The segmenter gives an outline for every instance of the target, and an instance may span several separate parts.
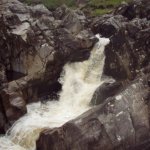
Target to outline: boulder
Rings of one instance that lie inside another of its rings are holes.
[[[107,81],[109,82],[105,82],[97,88],[93,95],[92,99],[91,100],[91,104],[93,105],[97,105],[101,104],[109,97],[111,97],[115,95],[121,91],[123,87],[123,84],[120,82],[112,82],[114,83]]]
[[[96,39],[90,29],[84,27],[85,19],[86,19],[84,15],[81,11],[73,10],[70,9],[65,6],[58,8],[58,10],[65,10],[65,11],[60,18],[57,14],[57,10],[53,13],[48,10],[47,8],[40,4],[35,6],[28,6],[16,0],[12,0],[6,3],[6,0],[3,0],[1,5],[3,6],[0,19],[0,30],[1,34],[0,41],[1,52],[0,61],[4,66],[6,71],[7,78],[9,79],[9,73],[15,77],[14,73],[22,75],[10,80],[16,80],[21,77],[31,75],[32,77],[37,74],[42,74],[39,78],[38,85],[46,83],[45,87],[56,82],[60,74],[65,63],[73,61],[81,61],[85,60],[89,57],[91,49],[96,41]],[[73,18],[74,22],[72,23]]]
[[[149,65],[150,49],[150,36],[150,21],[146,18],[133,18],[132,20],[128,20],[128,19],[121,15],[115,14],[117,15],[109,14],[111,15],[106,15],[94,18],[93,21],[90,26],[91,26],[92,30],[95,34],[98,33],[102,35],[110,38],[110,44],[106,46],[105,53],[106,56],[104,70],[104,74],[108,76],[112,76],[114,79],[119,80],[131,80],[135,79],[137,75],[140,71],[143,68]]]
[[[119,31],[121,27],[125,25],[125,24],[128,20],[121,15],[105,14],[107,15],[104,15],[100,17],[96,17],[92,20],[91,27],[92,30],[95,34],[100,33],[102,36],[110,38],[108,37],[110,37]]]
[[[149,65],[150,48],[149,50],[150,44],[149,38],[150,32],[149,27],[150,23],[148,20],[144,19],[134,19],[134,20],[128,23],[127,23],[125,27],[121,27],[119,31],[110,38],[110,43],[106,48],[105,52],[106,56],[104,71],[105,74],[114,77],[115,79],[122,80],[126,79],[133,80],[137,75],[140,71],[143,68]]]
[[[0,98],[0,134],[4,134],[5,132],[6,119],[5,114],[3,110],[3,108],[2,103]]]
[[[130,4],[124,3],[117,8],[114,13],[114,14],[118,14],[122,15],[130,20],[132,20],[132,19],[137,17],[138,18],[147,18],[149,21],[150,17],[150,1],[148,0],[134,0],[129,3]]]
[[[47,150],[51,149],[52,150],[59,149],[64,150],[68,149],[89,150],[97,150],[101,149],[110,150],[118,149],[119,150],[123,149],[130,150],[135,150],[140,148],[138,147],[143,147],[140,149],[149,148],[150,129],[149,118],[149,91],[150,87],[148,86],[148,82],[150,79],[149,73],[135,80],[120,93],[106,100],[100,105],[91,109],[75,119],[68,122],[61,127],[52,129],[46,129],[41,133],[39,138],[37,141],[37,150]]]
[[[2,55],[1,56],[0,61],[4,60],[3,63],[7,70],[15,71],[21,73],[25,75],[32,74],[39,72],[44,72],[48,62],[56,61],[53,55],[61,55],[66,58],[66,52],[71,53],[75,51],[78,52],[78,50],[83,51],[83,53],[90,53],[90,50],[95,42],[96,41],[92,39],[93,35],[91,31],[84,28],[85,17],[83,13],[79,11],[70,10],[69,8],[64,8],[69,12],[62,14],[61,20],[54,12],[54,14],[42,5],[28,6],[16,0],[12,0],[6,3],[4,2],[7,0],[3,0],[2,3],[3,8],[1,13],[2,13],[0,20],[1,42],[0,40],[1,51]],[[76,46],[72,51],[72,45]],[[82,37],[82,32],[86,33],[86,36],[85,33]],[[83,40],[82,44],[79,40]],[[61,41],[61,45],[57,44]],[[83,60],[88,58],[87,57],[83,58]],[[82,45],[84,41],[84,48]],[[73,18],[75,21],[72,23]],[[65,60],[65,64],[66,62],[69,60]],[[62,61],[62,67],[64,63]],[[64,59],[63,57],[59,59]],[[67,39],[69,42],[67,43]]]
[[[3,84],[7,82],[6,76],[5,69],[4,65],[0,64],[0,89],[2,89]]]
[[[4,117],[9,125],[26,113],[26,104],[33,102],[40,101],[58,99],[57,92],[61,90],[61,85],[57,81],[62,71],[63,67],[67,62],[82,61],[88,59],[91,50],[96,41],[94,35],[89,28],[85,27],[86,18],[82,12],[77,10],[71,10],[65,6],[59,7],[56,11],[52,12],[45,7],[44,5],[40,4],[33,6],[29,6],[20,2],[17,0],[2,0],[0,3],[0,73],[0,94],[3,112],[0,112]],[[58,9],[63,13],[58,14]]]
[[[14,122],[27,112],[26,106],[26,102],[25,102],[21,91],[18,90],[20,89],[15,81],[13,81],[9,83],[7,88],[2,89],[0,93],[1,100],[2,106],[3,107],[2,110],[3,110],[8,122],[12,125]]]

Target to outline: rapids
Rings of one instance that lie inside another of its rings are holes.
[[[59,80],[62,85],[62,90],[59,94],[60,96],[59,101],[49,101],[45,104],[37,103],[33,103],[27,106],[28,113],[21,118],[7,131],[6,135],[0,138],[0,150],[35,150],[36,148],[35,142],[39,136],[39,133],[45,128],[52,128],[61,126],[68,121],[78,116],[84,112],[90,109],[90,105],[89,104],[93,94],[96,89],[99,85],[103,83],[101,78],[103,71],[104,62],[105,58],[104,52],[105,46],[109,43],[109,39],[105,38],[100,38],[100,36],[96,35],[99,40],[95,45],[92,51],[91,50],[91,55],[89,59],[83,62],[69,63],[64,66],[63,71]]]

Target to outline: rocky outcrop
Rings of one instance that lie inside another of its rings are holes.
[[[13,122],[15,121],[19,118],[26,113],[27,109],[26,111],[26,103],[22,96],[22,93],[19,87],[18,86],[17,82],[13,81],[11,82],[10,82],[6,88],[2,89],[0,93],[1,97],[1,100],[4,111],[8,122],[11,124],[15,123]]]
[[[33,6],[28,6],[22,3],[17,0],[2,0],[0,3],[0,64],[4,67],[3,71],[0,70],[0,77],[1,91],[0,91],[2,106],[4,110],[3,112],[6,120],[11,124],[21,116],[26,113],[26,104],[36,101],[41,100],[57,98],[57,92],[61,89],[61,85],[57,81],[64,65],[66,62],[82,61],[88,58],[90,54],[91,49],[96,41],[96,39],[90,29],[85,28],[86,18],[82,12],[77,10],[71,10],[65,6],[59,7],[56,11],[52,12],[47,9],[44,5],[40,4]],[[5,87],[2,80],[4,76],[7,81]],[[59,14],[58,15],[58,10],[63,13]]]
[[[141,0],[139,1],[134,1],[130,4],[128,4],[128,7],[132,7],[133,8],[136,14],[131,20],[130,18],[125,16],[125,14],[127,15],[128,11],[123,13],[116,12],[113,14],[106,15],[98,17],[95,18],[92,22],[91,26],[94,33],[99,33],[103,36],[111,38],[110,39],[110,43],[106,48],[105,53],[106,57],[104,70],[104,74],[110,76],[111,76],[117,80],[124,80],[128,79],[131,80],[135,79],[137,75],[140,71],[143,68],[149,65],[150,49],[150,22],[148,18],[149,4],[148,6],[149,1],[145,0]],[[121,8],[124,9],[124,6],[120,6],[116,11],[121,11]]]
[[[75,119],[67,123],[59,128],[52,129],[48,129],[42,132],[37,142],[37,150],[47,150],[52,149],[50,150],[60,149],[64,150],[68,149],[89,150],[97,150],[101,149],[110,150],[117,149],[119,150],[124,149],[131,150],[129,149],[135,150],[139,147],[147,147],[149,142],[150,135],[149,112],[149,92],[150,88],[148,85],[150,78],[149,74],[147,75],[143,75],[143,77],[135,80],[120,93],[113,97],[107,99],[106,101]]]
[[[5,133],[6,119],[5,114],[3,110],[3,106],[1,102],[1,98],[0,100],[0,133],[3,134]]]
[[[150,1],[148,0],[134,0],[129,3],[130,4],[125,3],[121,5],[115,10],[114,14],[119,14],[129,19],[130,20],[134,18],[147,18],[149,21],[150,17]]]
[[[150,107],[149,103],[150,97],[150,60],[149,62],[150,54],[150,38],[149,6],[149,1],[145,0],[141,0],[137,1],[134,1],[128,4],[123,4],[112,14],[100,16],[92,19],[89,25],[94,33],[99,33],[103,36],[110,38],[110,44],[106,47],[105,52],[106,57],[104,69],[104,79],[105,75],[113,77],[116,81],[112,83],[110,82],[104,82],[95,92],[92,99],[91,104],[99,104],[75,119],[68,122],[61,127],[52,129],[47,129],[41,132],[39,139],[37,141],[37,150],[53,150],[60,149],[65,150],[69,149],[88,150],[115,150],[113,149],[122,150],[138,150],[150,149],[150,126],[149,113]]]
[[[69,57],[74,51],[78,52],[78,50],[82,51],[82,50],[86,53],[90,53],[90,49],[93,45],[93,41],[90,38],[94,35],[88,31],[81,31],[85,29],[84,28],[85,17],[82,13],[78,12],[74,12],[69,9],[65,7],[66,14],[63,14],[61,19],[55,19],[52,13],[42,5],[39,5],[32,7],[27,6],[15,0],[12,0],[6,3],[5,4],[5,0],[3,0],[3,7],[4,11],[1,17],[1,47],[4,47],[1,51],[2,55],[1,61],[4,60],[3,63],[6,67],[7,70],[11,70],[13,71],[20,72],[26,75],[29,74],[33,74],[39,72],[44,72],[46,67],[47,62],[54,61],[56,55],[61,55],[66,58],[59,58],[61,59],[65,59]],[[85,60],[84,56],[79,55]],[[82,37],[82,32],[85,34]],[[75,21],[72,23],[73,18]],[[6,51],[9,53],[4,53]],[[65,60],[66,62],[69,60]]]
[[[92,103],[99,105],[92,108],[74,120],[68,122],[60,128],[48,129],[42,131],[37,142],[37,150],[53,150],[57,149],[66,150],[70,149],[85,150],[97,150],[101,149],[110,150],[116,149],[121,150],[121,149],[134,150],[145,148],[149,148],[150,130],[149,120],[150,76],[149,62],[150,52],[150,34],[149,9],[148,0],[143,0],[135,1],[130,4],[125,4],[121,6],[112,14],[102,16],[93,18],[90,24],[82,12],[78,10],[71,10],[65,6],[59,7],[53,12],[49,11],[47,8],[40,4],[35,6],[28,6],[16,0],[2,0],[0,3],[0,133],[4,133],[9,126],[26,113],[26,104],[39,100],[54,99],[58,98],[56,93],[61,89],[61,84],[57,81],[64,65],[69,62],[81,61],[85,60],[89,57],[91,49],[96,41],[92,34],[100,33],[103,36],[110,38],[110,43],[106,48],[105,53],[106,57],[104,69],[104,75],[110,76],[117,80],[113,83],[104,83],[98,88],[93,96]],[[10,72],[13,77],[13,78],[8,77]]]
[[[121,91],[122,90],[124,85],[122,84],[124,83],[118,82],[113,81],[111,82],[112,81],[109,81],[105,82],[97,88],[93,95],[92,99],[91,100],[91,104],[93,105],[97,105],[101,104],[109,97],[111,97],[115,95]]]

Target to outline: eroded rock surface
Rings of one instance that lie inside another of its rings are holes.
[[[116,81],[112,83],[106,82],[99,87],[98,87],[93,96],[91,103],[94,104],[99,104],[75,119],[66,123],[61,128],[48,129],[44,130],[37,141],[37,150],[54,150],[59,149],[66,150],[70,149],[75,150],[115,150],[113,149],[122,150],[141,150],[150,149],[150,134],[149,113],[150,109],[149,105],[150,97],[150,68],[149,70],[150,62],[149,60],[150,56],[150,34],[149,7],[149,0],[140,0],[138,1],[134,1],[128,4],[124,4],[117,8],[113,14],[109,14],[97,17],[91,19],[91,23],[89,25],[94,33],[98,33],[106,37],[110,37],[110,44],[106,47],[105,52],[106,57],[104,69],[104,75],[113,77]]]
[[[129,19],[130,20],[137,17],[138,18],[147,18],[149,21],[150,17],[150,1],[148,0],[134,0],[129,3],[130,4],[125,3],[121,5],[116,9],[114,13],[116,14],[120,14]]]
[[[52,129],[48,129],[42,132],[37,142],[37,150],[49,150],[49,149],[53,150],[60,149],[65,150],[69,149],[88,150],[97,150],[101,149],[110,150],[116,149],[120,150],[124,149],[131,150],[129,149],[136,150],[141,143],[145,147],[146,147],[150,137],[149,112],[149,92],[150,88],[148,85],[150,78],[149,74],[144,76],[134,81],[120,93],[113,97],[109,98],[102,104],[92,109],[75,119],[67,123],[59,128]]]
[[[107,81],[109,82],[105,82],[97,88],[93,95],[92,99],[91,100],[91,104],[94,105],[102,104],[108,97],[111,97],[115,95],[120,92],[123,88],[124,84],[123,86],[123,83],[119,82],[114,82],[116,81],[111,82]]]
[[[33,6],[28,6],[22,3],[17,0],[2,0],[0,3],[0,64],[5,68],[1,71],[0,69],[0,88],[2,89],[0,93],[6,119],[9,122],[13,122],[26,113],[26,104],[32,102],[48,99],[52,99],[57,96],[56,93],[61,89],[61,85],[56,81],[59,77],[63,67],[65,63],[69,62],[86,60],[89,57],[91,49],[96,41],[96,39],[90,29],[85,28],[86,18],[82,12],[77,10],[72,10],[64,6],[57,9],[63,12],[61,16],[58,16],[57,11],[53,12],[49,11],[44,5],[40,4]],[[4,87],[4,76],[7,81]]]
[[[65,150],[97,150],[101,149],[107,150],[111,150],[115,149],[120,150],[133,150],[149,148],[150,131],[149,122],[150,81],[149,70],[150,45],[149,0],[144,0],[134,1],[129,4],[124,4],[118,8],[113,14],[93,18],[90,25],[85,16],[80,10],[71,10],[65,6],[61,6],[52,12],[42,5],[28,6],[16,0],[2,0],[0,3],[0,133],[4,133],[12,123],[26,113],[26,104],[40,100],[51,99],[57,99],[57,92],[61,89],[61,85],[57,81],[64,65],[68,62],[82,61],[88,58],[91,50],[96,40],[92,35],[99,33],[103,36],[110,38],[110,43],[106,48],[105,53],[106,57],[104,71],[104,75],[110,76],[117,80],[115,83],[105,83],[96,90],[97,97],[93,97],[92,101],[99,105],[91,109],[77,118],[68,122],[60,128],[50,129],[45,130],[41,133],[37,143],[37,150],[54,150],[58,149]],[[14,78],[10,79],[8,73],[20,73],[22,77],[18,76]]]
[[[128,7],[132,7],[133,10],[136,14],[130,19],[129,17],[125,17],[125,15],[128,15],[129,8],[125,8],[128,9],[123,13],[120,12],[112,14],[100,16],[93,19],[91,25],[92,31],[95,33],[99,33],[103,36],[111,38],[110,39],[110,43],[106,48],[105,53],[106,57],[104,70],[104,74],[110,76],[111,76],[117,80],[124,80],[128,79],[131,80],[135,79],[137,75],[140,71],[143,68],[149,65],[150,51],[150,21],[148,17],[149,7],[149,1],[145,0],[141,0],[137,1],[134,1],[126,6]],[[124,5],[119,7],[116,11],[121,11],[121,9],[124,9]]]

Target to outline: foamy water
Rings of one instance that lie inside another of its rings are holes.
[[[92,51],[90,57],[87,61],[75,63],[70,63],[65,65],[62,74],[61,78],[59,80],[62,84],[62,91],[59,93],[60,95],[59,101],[50,101],[45,104],[41,104],[40,102],[31,104],[27,106],[28,112],[26,115],[19,119],[7,133],[4,137],[0,138],[0,150],[35,150],[36,147],[35,142],[38,138],[40,133],[44,128],[48,128],[59,127],[68,121],[78,116],[84,112],[90,109],[89,104],[93,94],[97,87],[102,83],[101,78],[103,70],[104,62],[105,59],[104,52],[105,45],[109,44],[109,39],[105,38],[100,38],[98,34],[99,42],[97,42]]]

